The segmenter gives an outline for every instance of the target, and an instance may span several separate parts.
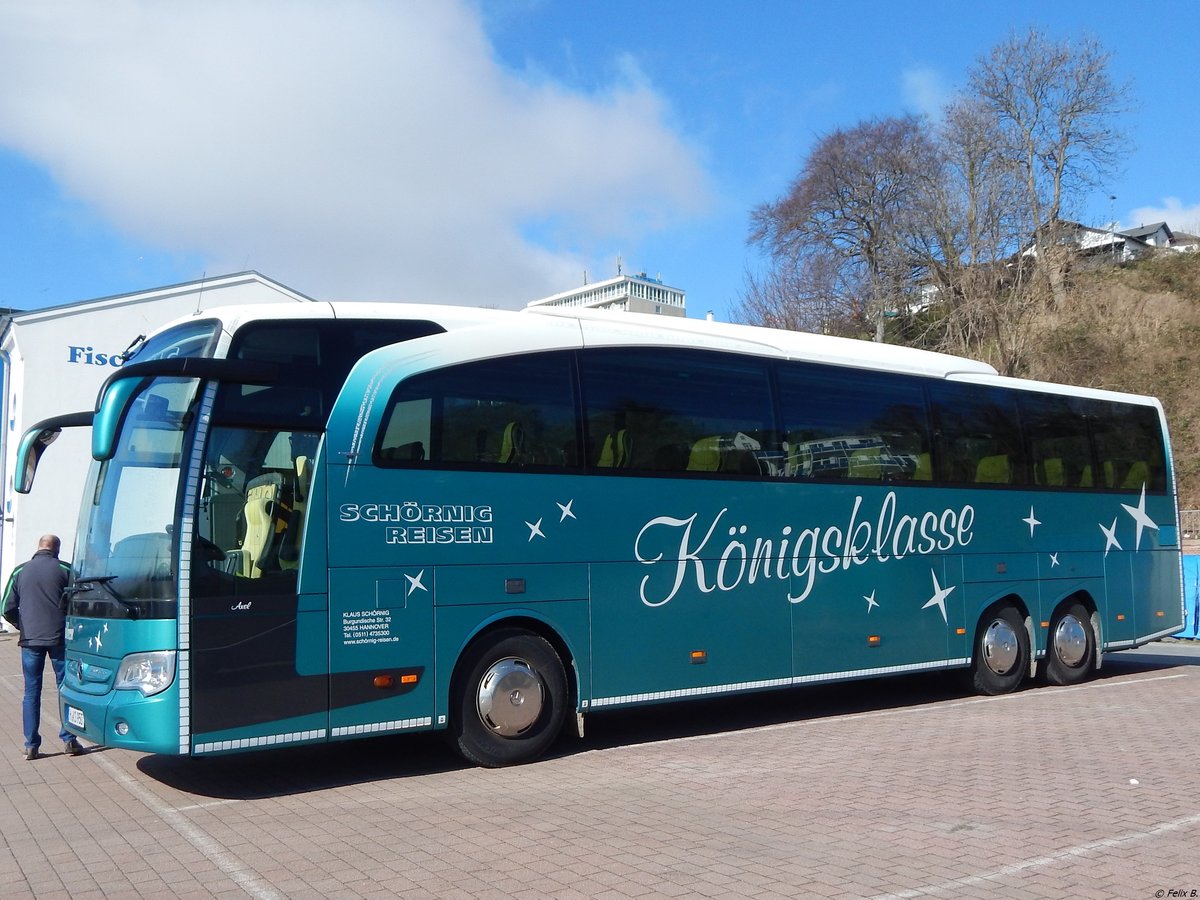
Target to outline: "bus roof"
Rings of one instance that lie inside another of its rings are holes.
[[[967,374],[956,374],[949,377],[953,380],[975,384],[1027,390],[1060,395],[1107,401],[1144,404],[1162,410],[1160,401],[1156,397],[1106,389],[1078,386],[998,375],[991,376]]]
[[[241,304],[210,307],[166,323],[158,332],[196,320],[217,319],[225,331],[231,333],[249,322],[269,320],[373,319],[378,320],[412,320],[431,321],[449,329],[495,321],[504,321],[515,315],[513,311],[441,304],[353,301],[316,301],[305,304]]]
[[[217,319],[230,334],[249,322],[268,320],[368,319],[432,321],[450,331],[464,331],[456,341],[437,337],[439,366],[492,356],[555,349],[625,346],[693,347],[850,367],[965,381],[1090,398],[1145,403],[1162,408],[1156,398],[1115,391],[1004,377],[988,364],[963,357],[895,345],[772,328],[704,320],[599,310],[529,307],[519,311],[441,304],[352,301],[316,301],[306,304],[248,304],[213,307],[170,322],[161,330],[202,318]],[[403,355],[403,347],[390,352]]]
[[[844,366],[941,377],[954,373],[998,374],[991,365],[970,359],[907,347],[831,336],[746,325],[635,313],[614,313],[601,310],[530,308],[524,311],[527,315],[575,319],[579,321],[587,344],[594,345],[630,344],[705,347],[736,350],[759,355],[818,362]]]

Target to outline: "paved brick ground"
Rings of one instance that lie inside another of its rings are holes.
[[[590,718],[588,740],[565,742],[557,756],[532,766],[496,771],[463,768],[431,737],[385,739],[195,762],[96,749],[77,759],[57,754],[53,697],[46,697],[43,733],[51,755],[30,763],[21,758],[19,658],[14,638],[0,637],[0,891],[5,898],[246,897],[756,897],[1151,897],[1200,895],[1200,646],[1170,643],[1108,657],[1100,679],[1076,688],[1032,688],[1004,698],[965,697],[943,677],[870,682]]]

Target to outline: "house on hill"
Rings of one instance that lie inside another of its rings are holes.
[[[1193,251],[1197,248],[1196,239],[1189,235],[1190,241],[1181,241],[1165,222],[1158,222],[1129,229],[1097,228],[1063,219],[1059,224],[1058,243],[1072,247],[1080,257],[1091,258],[1100,263],[1109,259],[1114,263],[1126,262],[1144,257],[1158,250],[1171,250],[1181,252]],[[1022,256],[1037,257],[1036,245],[1032,242],[1022,252]]]
[[[1118,236],[1133,239],[1153,248],[1169,248],[1175,244],[1175,237],[1172,231],[1165,222],[1158,222],[1150,225],[1144,225],[1137,228],[1128,229],[1117,232]]]

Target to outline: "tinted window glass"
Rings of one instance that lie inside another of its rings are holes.
[[[139,344],[136,339],[131,346],[126,364],[182,357],[201,357],[209,355],[215,345],[218,332],[218,323],[212,320],[203,320],[176,327]]]
[[[1020,413],[1027,437],[1029,458],[1034,484],[1049,487],[1092,487],[1094,466],[1089,435],[1088,421],[1083,403],[1077,398],[1023,392],[1019,398]]]
[[[951,483],[1028,485],[1029,479],[1021,437],[1015,392],[970,384],[939,383],[931,386],[931,399],[939,453],[939,479]]]
[[[587,433],[587,464],[597,471],[632,471],[698,474],[773,475],[782,464],[780,444],[771,429],[772,418],[767,364],[763,360],[702,351],[641,348],[634,350],[598,350],[581,353],[580,362]]]
[[[932,477],[929,434],[922,387],[915,379],[856,370],[785,363],[779,370],[780,395],[787,452],[787,474],[793,477],[903,481],[930,481]]]
[[[1166,464],[1158,413],[1153,408],[1122,403],[1088,402],[1097,465],[1094,477],[1094,487],[1140,491],[1143,486],[1149,491],[1162,491],[1166,489]]]
[[[444,368],[412,377],[401,383],[393,395],[376,448],[376,461],[383,466],[418,466],[433,465],[507,469],[576,467],[579,463],[570,353],[549,353],[498,359]]]

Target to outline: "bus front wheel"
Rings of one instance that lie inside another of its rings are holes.
[[[991,612],[981,619],[975,642],[975,650],[972,665],[972,686],[976,692],[986,695],[996,695],[1011,692],[1019,686],[1029,668],[1030,652],[1029,636],[1019,611],[1011,606],[1005,606]]]
[[[1089,613],[1082,604],[1075,602],[1057,614],[1051,623],[1044,664],[1044,672],[1047,682],[1056,685],[1070,685],[1079,683],[1087,679],[1093,670],[1095,661],[1095,638]]]
[[[564,723],[568,693],[564,665],[554,649],[543,637],[527,632],[508,630],[486,637],[467,651],[452,696],[451,738],[457,751],[470,762],[487,767],[497,767],[527,762],[539,758],[558,737]]]

